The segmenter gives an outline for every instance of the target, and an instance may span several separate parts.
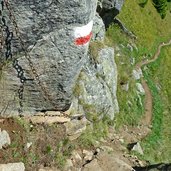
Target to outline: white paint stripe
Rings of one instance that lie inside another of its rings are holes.
[[[88,24],[83,26],[74,28],[74,34],[75,38],[84,37],[90,34],[92,30],[93,25],[93,21],[90,21]]]

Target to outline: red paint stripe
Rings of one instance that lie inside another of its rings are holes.
[[[92,32],[90,32],[90,34],[86,36],[77,38],[75,40],[75,44],[78,45],[83,45],[89,42],[92,36]]]

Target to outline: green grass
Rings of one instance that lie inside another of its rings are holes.
[[[132,70],[135,66],[131,66],[129,60],[131,56],[135,58],[135,63],[142,61],[143,57],[146,56],[150,59],[154,54],[159,44],[164,41],[167,42],[171,37],[171,15],[169,12],[164,20],[162,20],[150,1],[146,4],[144,8],[140,7],[139,0],[131,0],[133,1],[126,0],[123,8],[121,12],[118,17],[125,25],[125,26],[137,36],[137,40],[133,40],[126,36],[122,31],[118,29],[116,25],[112,25],[109,29],[106,34],[106,42],[107,44],[115,47],[122,44],[123,45],[120,49],[121,56],[115,57],[117,63],[118,69],[118,90],[117,95],[119,103],[120,109],[120,113],[116,117],[116,125],[121,126],[125,124],[129,125],[134,123],[138,123],[138,119],[143,113],[144,108],[139,108],[139,104],[137,102],[137,96],[135,92],[135,83],[131,77]],[[142,142],[142,144],[144,151],[144,156],[141,156],[143,159],[148,160],[152,163],[161,162],[171,162],[171,142],[171,114],[170,116],[171,108],[171,69],[170,71],[171,65],[171,47],[166,47],[162,49],[159,59],[155,62],[149,65],[147,70],[144,73],[149,85],[152,92],[153,98],[153,125],[151,134]],[[129,92],[124,92],[121,88],[119,83],[123,80],[130,83]],[[137,52],[135,48],[131,53],[126,47],[128,43],[135,44],[138,48]],[[128,105],[128,100],[131,100],[132,106]],[[115,51],[116,55],[118,53]],[[160,88],[162,90],[157,90]]]
[[[116,118],[116,128],[118,128],[123,125],[137,125],[142,116],[144,112],[144,106],[141,106],[140,99],[143,105],[144,103],[144,97],[137,94],[136,87],[136,81],[132,79],[132,71],[134,67],[135,66],[131,65],[131,60],[133,57],[136,61],[137,55],[137,54],[141,52],[137,52],[136,48],[133,48],[133,52],[132,50],[131,52],[127,46],[129,44],[134,44],[133,40],[132,40],[119,29],[117,25],[112,25],[108,30],[106,34],[106,38],[105,43],[109,45],[110,46],[115,46],[113,47],[119,46],[120,50],[116,51],[115,49],[115,60],[117,64],[118,75],[118,79],[117,94],[120,111]],[[129,83],[129,90],[127,91],[123,90],[121,84],[123,84],[124,82],[124,84]],[[119,53],[120,55],[117,54]]]
[[[54,157],[56,164],[57,162],[58,168],[63,169],[66,163],[66,160],[70,157],[72,152],[75,148],[75,145],[70,142],[69,139],[65,138],[64,140],[60,141],[60,143],[58,143],[55,151],[55,157]],[[49,149],[48,150],[49,152]]]
[[[171,83],[171,69],[170,71],[171,63],[170,55],[171,53],[171,47],[167,47],[162,49],[162,52],[159,59],[156,64],[151,65],[150,68],[151,74],[153,78],[153,82],[154,82],[158,85],[160,85],[161,89],[159,93],[160,97],[161,98],[156,101],[157,105],[160,101],[162,105],[163,103],[163,111],[160,117],[162,120],[160,132],[161,136],[160,139],[163,141],[157,147],[158,150],[154,153],[157,160],[168,162],[171,162],[171,157],[170,159],[171,153],[171,143],[170,145],[171,137],[171,117],[170,113],[171,105],[171,96],[170,98],[171,90],[170,91]],[[159,110],[157,106],[154,110]],[[156,118],[157,120],[157,117],[154,112],[155,119]],[[156,129],[157,131],[157,127],[156,125]],[[162,154],[162,155],[160,154],[161,152]]]
[[[152,163],[156,163],[163,162],[163,156],[158,154],[161,152],[160,150],[163,144],[162,135],[163,117],[163,104],[158,90],[155,84],[152,80],[152,78],[151,80],[152,74],[147,72],[144,72],[144,76],[146,79],[152,93],[153,99],[153,112],[152,127],[152,131],[148,137],[142,141],[142,146],[144,150],[144,154],[143,158],[151,162]],[[157,149],[159,150],[156,150]]]
[[[82,134],[79,138],[78,141],[79,146],[83,148],[89,148],[95,146],[97,141],[98,141],[102,138],[105,138],[107,135],[108,131],[108,127],[109,123],[108,124],[108,119],[104,119],[98,122],[95,122],[94,124],[87,126],[87,129]]]

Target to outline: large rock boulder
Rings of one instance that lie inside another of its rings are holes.
[[[12,0],[9,5],[7,0],[2,2],[2,11],[4,16],[2,20],[2,26],[4,30],[4,36],[5,42],[2,54],[7,51],[12,53],[12,59],[6,60],[1,57],[1,68],[0,91],[1,96],[0,103],[0,107],[1,115],[12,114],[10,115],[18,114],[19,109],[23,109],[25,114],[32,113],[36,111],[56,110],[63,111],[67,110],[70,105],[72,97],[72,91],[81,69],[87,59],[88,42],[89,42],[91,35],[91,31],[96,9],[96,0],[74,0],[70,1],[62,0],[55,1],[49,0],[33,0],[29,1],[21,0]],[[17,61],[13,59],[18,57]]]
[[[114,49],[109,47],[103,47],[100,42],[91,44],[90,48],[89,61],[87,61],[81,72],[77,81],[77,83],[74,90],[75,98],[74,102],[73,103],[72,108],[77,110],[78,113],[84,113],[86,114],[88,119],[92,121],[98,119],[105,117],[103,116],[105,115],[112,119],[114,118],[114,114],[118,112],[119,111],[118,104],[116,96],[117,82],[117,70],[116,65],[114,59]],[[93,48],[96,48],[97,52],[94,50],[91,51],[91,46],[93,46]],[[101,49],[98,49],[100,47],[101,45]]]

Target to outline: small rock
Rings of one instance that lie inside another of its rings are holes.
[[[139,160],[138,161],[138,162],[140,166],[141,167],[145,167],[146,163],[145,165],[145,160],[144,162]]]
[[[11,143],[11,141],[8,133],[6,132],[8,131],[3,130],[2,133],[0,128],[0,149],[2,149],[2,147],[6,145],[10,145]]]
[[[135,151],[142,155],[144,154],[141,146],[139,142],[138,142],[133,146],[132,151]]]
[[[124,144],[124,139],[122,138],[118,140],[122,143],[120,144]]]
[[[53,116],[61,116],[62,114],[58,111],[48,111],[44,113],[46,114],[44,115]]]
[[[84,157],[85,161],[91,161],[93,157],[93,152],[91,151],[83,150]]]
[[[31,147],[32,143],[33,142],[30,142],[26,144],[26,148],[29,149]]]
[[[127,91],[129,90],[129,83],[128,83],[121,85],[122,90]]]
[[[42,112],[37,112],[39,113],[35,113],[34,116],[44,116],[46,114]]]
[[[122,56],[121,55],[119,52],[115,55],[118,57]]]
[[[101,149],[100,151],[100,148],[97,148],[96,151],[98,153],[100,153]]]
[[[139,94],[144,95],[145,95],[145,91],[141,83],[136,83],[136,86]]]
[[[65,123],[70,121],[70,118],[68,118],[63,116],[59,117],[61,116],[32,116],[31,118],[30,116],[30,121],[34,124],[39,124],[43,123],[47,124],[60,123]]]
[[[79,165],[82,161],[82,159],[78,152],[74,150],[72,153],[71,157],[71,161],[72,159],[74,166],[77,162]]]
[[[137,70],[133,70],[132,74],[134,79],[137,80],[138,80],[143,76],[142,71],[140,68]]]
[[[66,132],[68,136],[71,141],[78,138],[84,130],[86,130],[87,119],[84,117],[80,120],[75,120],[77,119],[71,120],[71,121],[64,124],[64,125],[66,128]]]
[[[67,159],[64,167],[64,171],[68,171],[73,167],[73,163],[72,163],[71,159]]]
[[[83,171],[105,171],[103,170],[102,170],[99,164],[98,163],[97,159],[94,159],[94,160],[87,164],[86,164],[82,170]]]
[[[25,171],[25,168],[24,163],[20,162],[21,163],[12,163],[4,164],[0,164],[0,171]]]

